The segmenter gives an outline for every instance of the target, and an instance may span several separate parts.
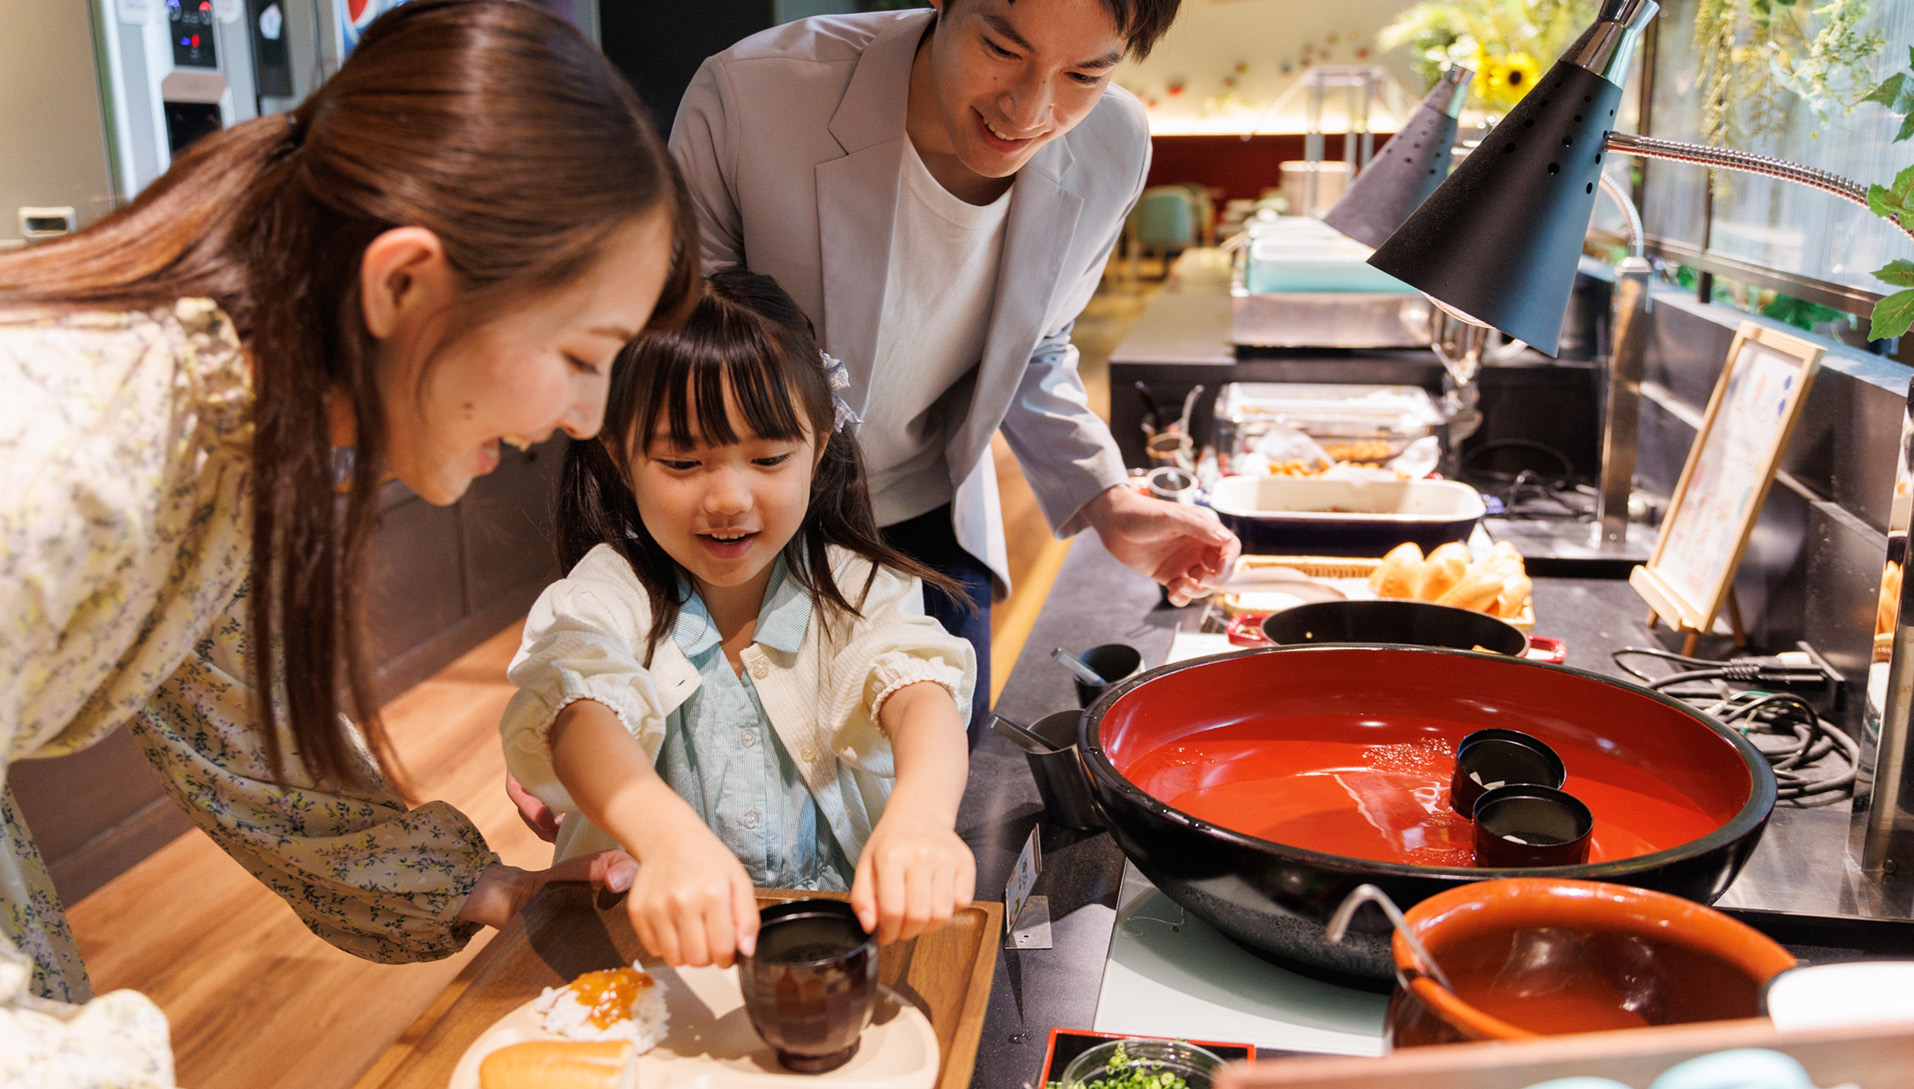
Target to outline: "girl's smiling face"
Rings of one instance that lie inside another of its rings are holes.
[[[665,413],[661,413],[648,446],[635,453],[630,469],[632,489],[642,523],[661,548],[685,571],[716,618],[721,613],[755,617],[775,558],[800,529],[808,511],[812,479],[823,449],[808,426],[798,438],[763,438],[748,424],[727,381],[723,393],[726,412],[737,441],[712,443],[696,432],[696,415],[689,421],[693,434],[674,437]]]

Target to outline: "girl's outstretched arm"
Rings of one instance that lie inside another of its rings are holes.
[[[627,903],[635,930],[646,949],[673,965],[730,967],[736,953],[751,954],[758,929],[758,909],[752,884],[734,855],[654,770],[643,748],[607,706],[583,698],[566,705],[555,718],[550,733],[554,772],[588,818],[622,844],[640,863]]]
[[[967,780],[968,754],[964,720],[945,686],[934,682],[918,682],[896,690],[878,712],[879,725],[891,740],[898,782],[858,860],[850,901],[866,931],[875,932],[881,944],[910,938],[943,925],[954,912],[970,905],[974,892],[976,860],[954,830],[958,807]]]

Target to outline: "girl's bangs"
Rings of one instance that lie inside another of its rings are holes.
[[[752,335],[747,350],[719,350],[720,336],[685,353],[665,353],[668,358],[656,361],[650,407],[643,422],[645,447],[656,438],[661,415],[667,441],[676,448],[687,449],[700,442],[710,445],[731,445],[744,440],[739,425],[765,440],[792,441],[803,439],[806,429],[795,403],[799,391],[784,372],[781,346]],[[735,421],[726,409],[725,390],[728,384],[741,419]]]

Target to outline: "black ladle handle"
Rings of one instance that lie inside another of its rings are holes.
[[[1056,747],[1026,726],[999,714],[993,712],[990,717],[990,725],[1001,734],[1026,751],[1042,755],[1047,755],[1064,751]]]

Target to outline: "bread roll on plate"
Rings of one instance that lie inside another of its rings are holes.
[[[1370,585],[1379,598],[1413,599],[1420,581],[1423,557],[1420,547],[1415,542],[1405,542],[1388,552],[1370,578]]]
[[[1503,575],[1502,589],[1494,603],[1493,614],[1505,619],[1519,616],[1532,593],[1532,580],[1524,574]]]
[[[1415,595],[1419,600],[1440,602],[1443,595],[1463,581],[1467,574],[1471,556],[1466,545],[1456,542],[1449,542],[1438,547],[1430,553],[1422,568],[1421,579]]]
[[[1457,607],[1477,611],[1486,611],[1494,604],[1504,589],[1504,581],[1498,573],[1486,568],[1479,568],[1468,572],[1464,577],[1435,600],[1436,604]]]
[[[634,1046],[628,1041],[574,1042],[535,1041],[507,1046],[487,1056],[480,1065],[480,1089],[637,1089],[637,1065],[629,1061]]]
[[[1503,575],[1505,579],[1517,574],[1525,574],[1525,563],[1521,554],[1511,542],[1501,541],[1496,543],[1488,554],[1487,561],[1489,565]]]

